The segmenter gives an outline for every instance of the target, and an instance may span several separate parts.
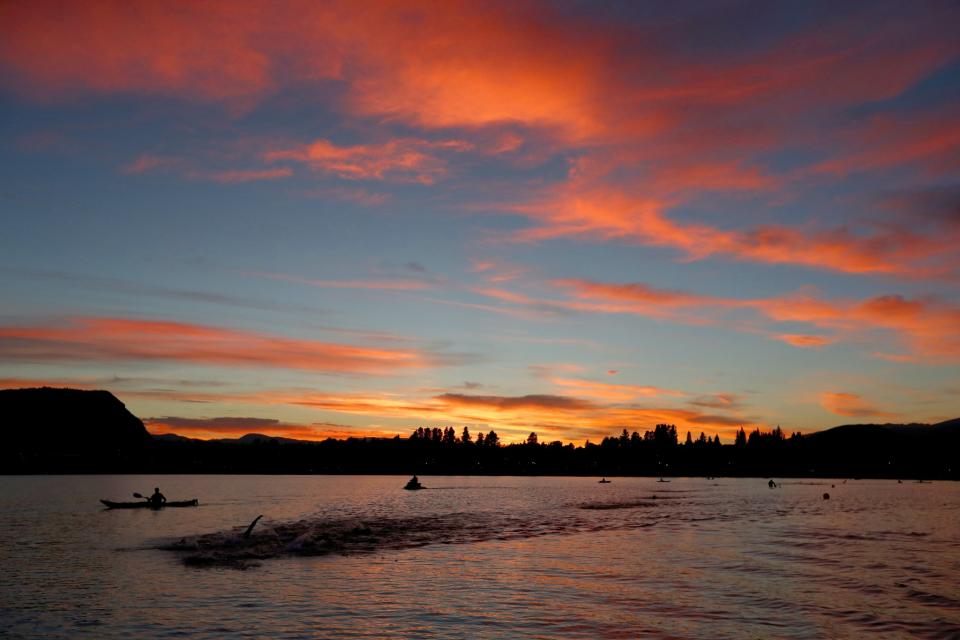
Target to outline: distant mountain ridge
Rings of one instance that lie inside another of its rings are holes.
[[[162,434],[152,434],[152,438],[159,441],[167,441],[210,442],[226,444],[247,444],[268,443],[273,442],[281,444],[298,444],[305,445],[316,444],[319,440],[311,440],[297,439],[279,436],[275,436],[258,433],[248,433],[235,438],[221,438],[207,439],[193,438],[173,433],[166,433]],[[378,438],[381,439],[391,439],[389,438]]]
[[[224,443],[249,444],[268,442],[275,442],[283,444],[308,444],[316,441],[301,440],[277,436],[271,436],[258,433],[249,433],[237,438],[221,438],[214,441]]]
[[[806,436],[812,436],[824,434],[838,430],[845,429],[853,429],[874,428],[886,430],[903,432],[908,430],[917,429],[923,430],[924,429],[936,430],[945,429],[960,429],[960,418],[957,418],[937,423],[860,423],[841,425],[810,433]]]

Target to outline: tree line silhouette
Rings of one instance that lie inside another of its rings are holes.
[[[534,431],[521,443],[505,444],[495,430],[472,434],[468,428],[417,428],[408,437],[328,439],[320,442],[286,441],[265,436],[247,437],[243,441],[154,440],[149,446],[121,460],[117,459],[99,471],[167,473],[260,473],[472,475],[695,476],[959,478],[960,424],[948,429],[867,425],[839,428],[812,434],[784,433],[781,429],[738,431],[732,444],[721,444],[719,437],[687,434],[681,442],[675,425],[661,424],[642,432],[623,429],[619,434],[579,445],[557,441],[544,442]]]

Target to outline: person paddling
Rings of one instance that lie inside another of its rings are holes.
[[[147,500],[155,507],[159,507],[166,503],[167,501],[166,497],[161,493],[158,487],[155,487],[154,492]]]

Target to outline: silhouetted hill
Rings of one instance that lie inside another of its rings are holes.
[[[17,447],[41,449],[85,450],[102,447],[114,449],[142,446],[151,439],[141,420],[128,411],[123,403],[109,392],[44,387],[23,389],[0,390],[0,428],[7,443]]]
[[[164,442],[190,442],[198,440],[173,433],[166,433],[162,434],[150,434],[155,441]]]
[[[307,444],[313,441],[307,441],[275,436],[271,436],[255,433],[250,433],[238,438],[230,439],[218,439],[217,442],[243,444],[250,444],[258,442],[276,442],[282,444]]]
[[[187,437],[173,433],[165,433],[163,434],[152,434],[152,438],[157,441],[166,442],[203,443],[238,444],[268,444],[272,443],[281,444],[287,444],[310,445],[317,444],[317,440],[306,440],[275,436],[257,433],[249,433],[236,438],[220,438],[208,440]]]
[[[798,445],[798,451],[803,459],[815,462],[815,473],[827,475],[928,477],[932,475],[945,476],[956,476],[960,466],[960,418],[932,425],[919,423],[903,424],[866,424],[844,425],[809,434]]]
[[[89,391],[73,389],[44,387],[23,389],[0,390],[0,430],[4,443],[4,452],[0,458],[4,468],[63,469],[78,465],[111,468],[130,460],[153,441],[142,423],[109,391]]]
[[[931,426],[935,429],[948,431],[953,430],[960,431],[960,418],[945,421]]]

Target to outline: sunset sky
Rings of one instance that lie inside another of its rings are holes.
[[[730,441],[739,426],[806,431],[852,422],[932,422],[960,416],[960,6],[955,2],[324,2],[7,1],[0,4],[0,388],[50,385],[109,389],[154,431],[215,438],[256,432],[306,438],[407,433],[418,425],[497,430],[508,443],[536,431],[542,440],[581,441],[665,422]]]

